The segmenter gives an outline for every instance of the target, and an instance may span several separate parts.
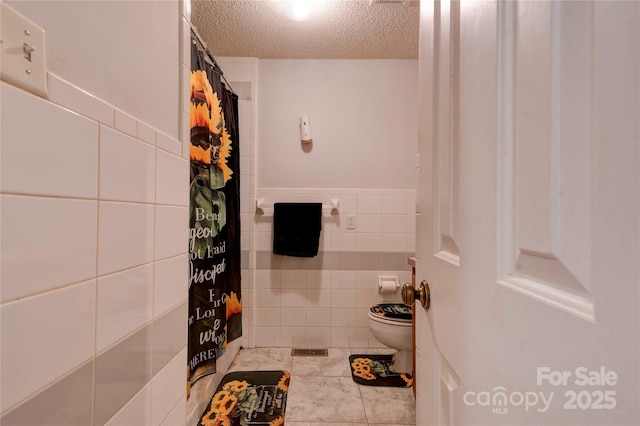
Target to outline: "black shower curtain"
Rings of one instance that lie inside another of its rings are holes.
[[[205,60],[205,54],[192,42],[191,62],[190,171],[189,303],[188,332],[188,368],[187,389],[199,379],[216,371],[216,359],[225,352],[226,344],[242,336],[242,308],[240,266],[240,236],[238,124],[238,97],[221,82],[221,70]]]

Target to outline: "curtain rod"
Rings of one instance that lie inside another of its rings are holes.
[[[188,21],[191,31],[195,36],[198,42],[200,43],[209,59],[212,61],[214,66],[217,67],[221,77],[227,85],[231,91],[231,92],[235,94],[235,92],[230,84],[226,78],[222,69],[217,62],[214,57],[209,50],[206,43],[202,38],[199,33],[196,27],[189,21]]]

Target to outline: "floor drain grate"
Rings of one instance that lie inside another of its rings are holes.
[[[327,357],[328,355],[328,349],[310,349],[292,348],[291,355],[292,356],[306,356],[323,357]]]

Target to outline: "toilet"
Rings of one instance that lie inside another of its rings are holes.
[[[373,335],[380,343],[397,350],[394,362],[390,367],[391,371],[399,373],[412,373],[413,367],[412,314],[412,308],[401,303],[388,302],[391,298],[388,284],[382,284],[385,280],[380,280],[378,292],[383,300],[383,303],[376,304],[370,307],[368,314],[369,320],[369,327]]]

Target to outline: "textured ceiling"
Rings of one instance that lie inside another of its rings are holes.
[[[192,21],[214,56],[256,57],[262,59],[401,59],[418,58],[419,1],[411,1],[402,5],[392,4],[370,4],[370,0],[315,0],[312,16],[304,21],[295,21],[286,15],[292,1],[242,0],[192,0]]]

